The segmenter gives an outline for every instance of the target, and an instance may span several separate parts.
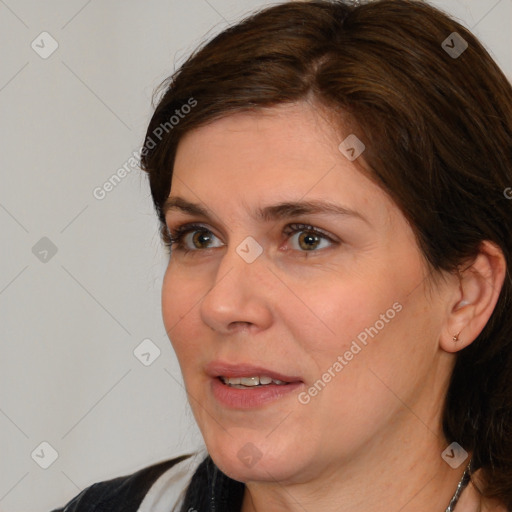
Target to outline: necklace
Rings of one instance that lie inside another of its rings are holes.
[[[469,482],[470,480],[471,463],[472,461],[470,460],[457,486],[457,488],[445,512],[453,512],[461,494]]]

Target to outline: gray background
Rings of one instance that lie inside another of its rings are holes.
[[[160,244],[146,177],[128,161],[140,147],[151,112],[151,95],[156,86],[205,38],[209,38],[248,11],[275,2],[255,0],[214,0],[46,1],[0,0],[0,91],[1,155],[0,222],[2,238],[0,269],[0,433],[0,511],[45,511],[62,504],[92,482],[132,472],[143,466],[189,451],[202,443],[188,408],[177,364],[164,330],[160,312],[160,286],[167,258]],[[433,3],[454,14],[479,36],[508,75],[512,78],[512,0],[439,0]],[[130,173],[100,201],[92,194],[124,164]],[[48,442],[59,455],[47,469],[41,467],[52,462],[52,449],[40,443]],[[147,339],[139,350],[143,363],[133,353]],[[59,47],[48,57],[53,44]]]

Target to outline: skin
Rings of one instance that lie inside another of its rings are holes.
[[[178,146],[170,197],[178,196],[208,208],[210,219],[171,209],[165,218],[170,229],[189,223],[199,223],[211,232],[205,242],[196,230],[184,238],[188,253],[173,247],[162,289],[163,320],[181,367],[192,410],[213,460],[224,473],[247,484],[242,512],[318,510],[360,512],[414,510],[445,511],[468,461],[454,470],[440,456],[448,444],[442,435],[440,419],[442,404],[457,351],[473,341],[485,325],[497,301],[505,273],[504,255],[491,244],[484,242],[481,254],[461,278],[448,274],[436,284],[431,284],[427,266],[408,222],[390,198],[339,151],[338,146],[350,132],[339,133],[319,108],[305,102],[256,112],[233,114],[187,133]],[[251,410],[230,410],[215,401],[204,366],[214,360],[254,364],[289,375],[299,375],[304,382],[299,392],[309,389],[346,352],[359,333],[372,326],[397,302],[402,307],[309,403],[301,404],[296,392]],[[256,208],[282,201],[329,200],[358,212],[367,219],[323,213],[268,221],[256,220],[250,213]],[[282,230],[291,223],[306,223],[327,232],[334,242],[320,238],[312,250],[303,242],[309,231],[288,235]],[[241,258],[235,248],[249,235],[261,245],[263,252],[252,264]],[[248,441],[256,447],[262,459],[248,468],[237,455]],[[457,510],[480,511],[478,494],[468,495]],[[451,339],[461,331],[458,342]]]

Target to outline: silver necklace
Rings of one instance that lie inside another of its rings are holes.
[[[462,492],[466,487],[470,480],[471,464],[472,461],[470,460],[457,486],[457,488],[445,512],[453,512],[457,503]]]

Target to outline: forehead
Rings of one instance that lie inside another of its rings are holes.
[[[284,104],[268,108],[251,111],[233,113],[192,130],[186,134],[179,143],[174,166],[179,168],[180,158],[185,153],[188,165],[202,158],[208,152],[213,152],[224,161],[245,157],[263,161],[278,158],[282,161],[305,161],[314,160],[316,151],[324,151],[339,144],[340,138],[332,123],[328,122],[322,111],[304,102],[289,104]]]
[[[265,110],[235,113],[188,132],[179,143],[174,166],[171,195],[185,198],[191,202],[200,202],[208,197],[208,202],[224,208],[233,203],[266,205],[272,203],[287,201],[326,199],[337,202],[350,209],[375,210],[376,215],[388,214],[388,209],[395,207],[384,191],[362,173],[357,163],[349,160],[339,148],[340,143],[349,135],[336,127],[321,111],[305,103],[276,106]]]

